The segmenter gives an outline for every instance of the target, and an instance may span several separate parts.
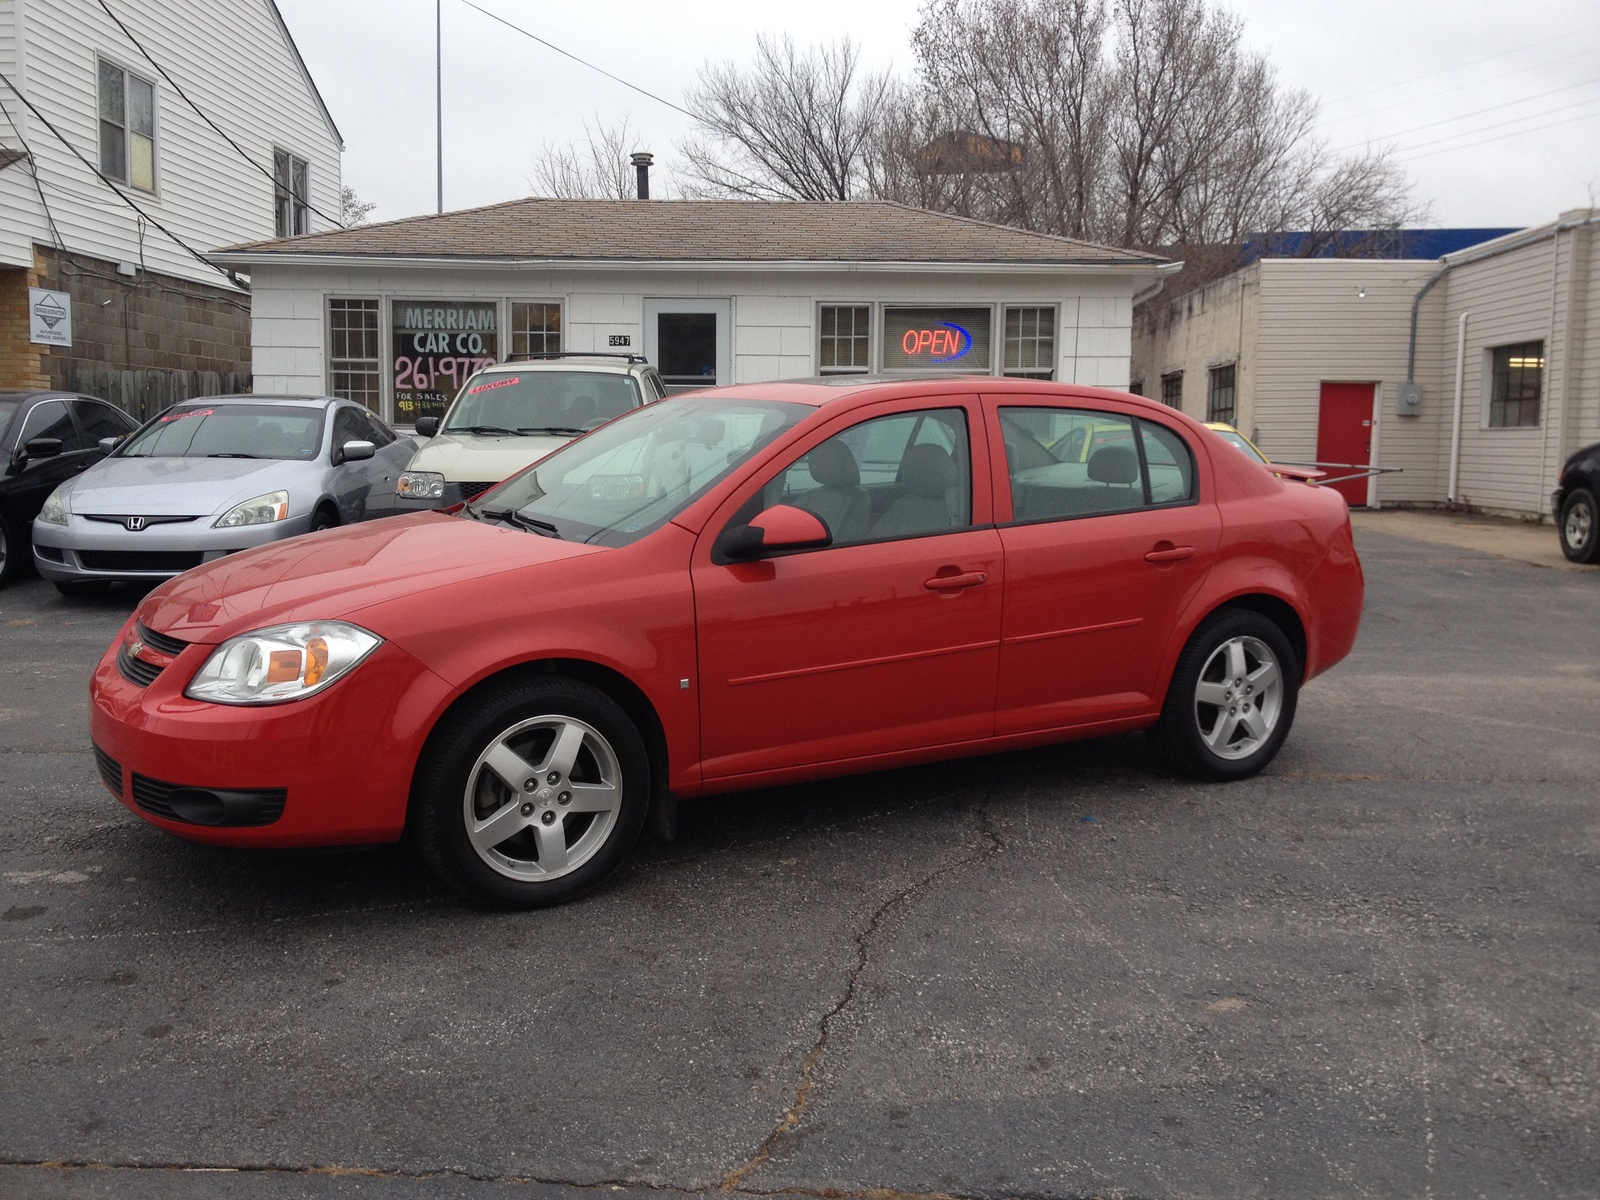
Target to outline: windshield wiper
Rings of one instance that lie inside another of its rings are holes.
[[[206,455],[210,458],[256,459],[259,456],[241,452],[219,452]]]
[[[504,508],[484,508],[477,510],[490,519],[507,523],[522,529],[559,540],[561,536],[555,525],[526,516],[517,509],[506,507]]]
[[[588,431],[574,427],[550,426],[543,427],[519,427],[516,432],[523,435],[549,435],[578,436]]]
[[[503,427],[490,425],[472,425],[466,426],[450,427],[442,432],[467,432],[480,435],[485,434],[494,434],[516,436],[519,431]]]

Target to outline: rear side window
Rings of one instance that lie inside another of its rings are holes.
[[[1164,426],[1141,420],[1139,424],[1142,445],[1148,473],[1151,503],[1155,505],[1190,502],[1195,498],[1193,456],[1184,440],[1177,434]]]
[[[1194,461],[1183,439],[1166,427],[1120,414],[1078,409],[1035,407],[1002,407],[1000,417],[1015,522],[1028,522],[1124,512],[1189,501],[1194,498]]]

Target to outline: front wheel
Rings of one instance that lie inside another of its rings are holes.
[[[1150,732],[1155,745],[1174,766],[1190,775],[1207,780],[1240,780],[1258,772],[1274,758],[1290,730],[1295,713],[1300,669],[1289,642],[1278,625],[1259,613],[1241,609],[1223,609],[1209,617],[1194,634],[1178,660],[1159,721]]]
[[[643,827],[649,799],[650,773],[643,741],[626,713],[605,692],[584,683],[551,675],[496,685],[450,717],[430,741],[419,766],[412,794],[412,835],[423,856],[444,882],[472,898],[505,908],[533,908],[564,902],[601,883],[620,863]]]
[[[1558,526],[1561,546],[1566,559],[1577,563],[1590,564],[1600,561],[1600,523],[1597,519],[1597,506],[1595,494],[1587,488],[1575,488],[1566,498],[1562,506]]]
[[[0,512],[0,583],[6,582],[20,571],[22,563],[21,555],[26,549],[26,545],[19,545],[19,540],[9,520],[4,512]]]

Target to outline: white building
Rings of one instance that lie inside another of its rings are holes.
[[[1202,289],[1142,307],[1135,324],[1134,386],[1201,419],[1226,420],[1251,435],[1268,457],[1285,462],[1362,462],[1400,470],[1343,489],[1353,504],[1457,505],[1521,517],[1547,517],[1560,466],[1575,449],[1600,439],[1600,272],[1595,269],[1594,243],[1600,212],[1587,209],[1432,260],[1284,258],[1260,260]]]
[[[358,398],[400,424],[439,410],[479,361],[559,349],[644,353],[676,388],[841,373],[967,372],[1026,375],[1121,388],[1128,386],[1132,305],[1177,267],[1159,258],[880,202],[573,201],[526,199],[489,207],[237,247],[214,257],[251,275],[254,305],[253,350],[257,391],[325,391]]]
[[[0,386],[110,391],[134,408],[199,382],[188,377],[234,376],[249,383],[248,295],[206,257],[215,246],[336,226],[341,199],[341,139],[272,0],[0,0],[0,351]],[[71,314],[70,346],[32,340],[29,288],[65,293]]]

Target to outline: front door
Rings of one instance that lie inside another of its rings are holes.
[[[700,388],[717,386],[733,382],[731,346],[731,301],[726,299],[670,298],[649,298],[644,301],[645,355],[658,369],[669,394]]]
[[[1370,463],[1375,385],[1370,383],[1340,383],[1322,382],[1320,389],[1317,453],[1318,463],[1349,464],[1357,470],[1366,468]],[[1369,479],[1362,477],[1328,484],[1343,495],[1351,508],[1367,505]],[[1328,469],[1329,476],[1350,475],[1354,470]]]

